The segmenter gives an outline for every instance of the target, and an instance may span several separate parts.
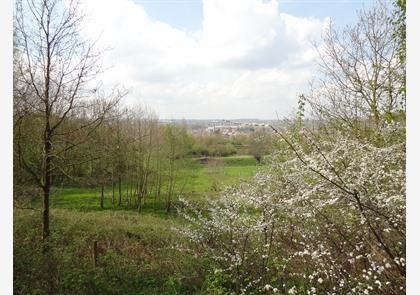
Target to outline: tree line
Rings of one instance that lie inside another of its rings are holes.
[[[24,206],[28,198],[35,198],[41,194],[43,201],[43,238],[49,235],[49,216],[50,198],[55,187],[64,185],[95,186],[100,188],[100,207],[104,208],[104,201],[109,189],[112,204],[119,207],[136,208],[140,213],[147,199],[152,199],[154,207],[164,199],[166,213],[171,211],[174,195],[182,191],[186,178],[181,176],[187,155],[206,156],[227,156],[241,151],[251,152],[259,162],[267,149],[255,138],[263,136],[259,133],[253,138],[239,137],[229,140],[220,135],[192,136],[185,124],[177,125],[160,124],[157,115],[146,107],[125,107],[122,100],[127,94],[127,90],[119,85],[106,89],[100,80],[102,53],[93,42],[82,37],[80,29],[84,21],[84,16],[77,1],[48,0],[44,1],[21,0],[16,2],[14,25],[14,91],[13,95],[14,111],[14,198],[16,206]]]
[[[54,187],[61,185],[83,185],[100,187],[100,207],[104,206],[106,187],[111,187],[111,201],[114,206],[135,208],[140,212],[147,199],[152,197],[154,206],[164,196],[165,210],[169,213],[172,207],[173,196],[182,189],[178,180],[184,158],[191,149],[193,141],[185,126],[165,125],[160,124],[156,115],[145,107],[124,107],[122,101],[128,91],[119,85],[106,89],[100,80],[100,75],[103,71],[101,64],[101,52],[94,43],[82,37],[80,29],[84,21],[84,16],[77,1],[43,0],[16,1],[14,24],[14,91],[13,96],[14,110],[14,200],[16,206],[23,206],[26,197],[34,198],[42,194],[43,228],[44,240],[49,236],[49,214],[50,200]]]

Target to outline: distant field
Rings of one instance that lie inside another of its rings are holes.
[[[252,156],[240,156],[220,157],[208,158],[206,161],[201,158],[192,158],[188,160],[186,166],[181,172],[183,176],[178,182],[176,188],[177,193],[182,192],[186,197],[198,200],[203,198],[207,195],[214,195],[224,186],[233,184],[252,176],[260,166]],[[91,211],[102,210],[99,205],[100,188],[58,187],[53,188],[53,195],[51,199],[51,208],[74,209],[82,211]],[[106,187],[104,205],[104,210],[125,210],[127,185],[123,183],[123,206],[119,207],[111,203],[111,187]],[[146,200],[146,204],[143,210],[159,214],[159,210],[153,210],[152,199]],[[164,207],[164,200],[159,200],[157,206],[158,209]]]
[[[199,195],[210,194],[222,188],[223,186],[233,184],[240,181],[241,179],[245,179],[251,177],[255,173],[259,166],[257,164],[254,158],[250,156],[231,156],[227,157],[220,157],[210,158],[209,162],[205,164],[200,164],[200,159],[193,159],[195,163],[191,165],[191,178],[188,182],[185,189],[185,193],[191,193],[194,195]]]

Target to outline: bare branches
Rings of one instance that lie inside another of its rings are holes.
[[[324,46],[317,48],[320,59],[319,67],[322,75],[318,82],[317,87],[308,97],[316,115],[324,119],[335,118],[347,125],[356,119],[371,120],[378,126],[384,115],[392,115],[400,110],[404,110],[405,98],[401,90],[404,86],[404,68],[398,58],[398,45],[395,41],[393,24],[389,21],[389,9],[386,3],[381,2],[370,10],[366,10],[359,13],[359,22],[353,27],[347,27],[341,31],[336,30],[331,24],[324,36]]]
[[[78,8],[78,0],[66,2],[62,0],[17,0],[15,28],[17,44],[18,60],[15,65],[18,77],[15,81],[15,93],[20,95],[15,98],[15,123],[22,127],[21,121],[35,124],[35,133],[22,132],[22,128],[15,128],[20,164],[31,175],[44,192],[43,225],[43,238],[49,236],[49,194],[55,172],[71,178],[64,168],[90,160],[69,158],[69,152],[87,141],[92,132],[103,122],[108,114],[126,93],[124,89],[114,89],[108,94],[102,91],[90,91],[93,81],[101,71],[100,62],[101,52],[95,51],[95,43],[83,39],[80,33],[83,17]],[[30,163],[29,156],[39,152],[40,163]],[[39,145],[32,146],[35,142]],[[29,151],[38,148],[33,152]]]

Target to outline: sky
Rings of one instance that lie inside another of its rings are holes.
[[[129,94],[123,99],[126,105],[146,105],[164,119],[227,119],[248,118],[271,119],[290,115],[296,108],[298,94],[304,92],[316,74],[317,53],[312,43],[321,44],[321,36],[330,20],[342,27],[355,22],[358,8],[373,6],[373,0],[334,1],[329,0],[139,0],[84,0],[82,9],[86,12],[88,22],[82,32],[92,38],[100,35],[98,46],[110,49],[103,54],[103,66],[108,69],[101,78],[106,86],[118,84],[128,88]]]

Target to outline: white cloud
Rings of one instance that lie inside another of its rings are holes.
[[[186,32],[175,28],[167,24],[150,18],[142,6],[129,0],[84,0],[84,8],[89,20],[85,32],[90,36],[97,36],[101,33],[100,46],[110,46],[112,50],[104,54],[104,64],[113,66],[103,77],[105,84],[120,83],[127,86],[131,91],[126,100],[128,104],[145,103],[158,112],[164,118],[224,118],[247,117],[274,118],[276,110],[281,114],[288,114],[295,106],[296,94],[304,88],[311,77],[315,55],[311,42],[319,37],[328,20],[299,18],[279,12],[278,1],[244,0],[203,0],[203,19],[202,28],[195,32]]]

